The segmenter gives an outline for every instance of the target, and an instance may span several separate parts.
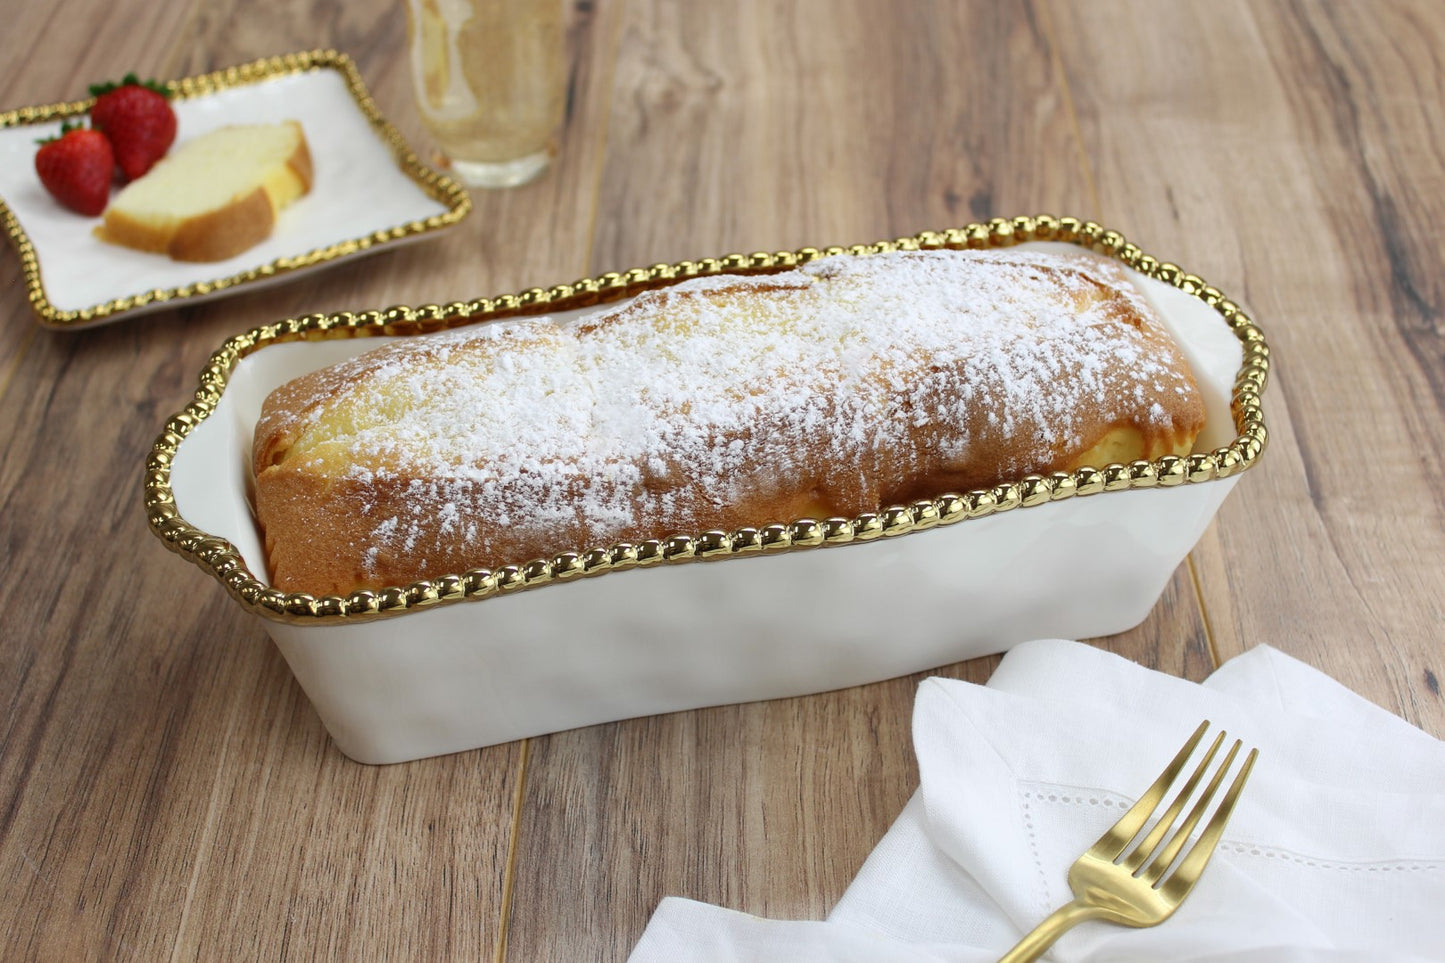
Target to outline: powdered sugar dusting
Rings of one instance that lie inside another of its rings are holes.
[[[677,530],[701,530],[714,513],[746,496],[799,484],[846,504],[906,495],[905,479],[920,470],[967,475],[983,448],[1000,457],[1005,476],[1046,469],[1059,448],[1094,444],[1101,424],[1152,424],[1170,431],[1177,399],[1196,393],[1186,374],[1157,360],[1157,342],[1167,340],[1142,296],[1108,266],[1031,251],[897,253],[823,259],[792,272],[749,279],[722,277],[688,281],[580,321],[515,320],[403,341],[338,366],[326,378],[336,398],[298,416],[297,462],[319,464],[342,446],[347,480],[362,486],[400,486],[406,493],[406,513],[366,514],[372,557],[430,552],[442,540],[484,545],[499,529],[549,533],[554,550],[602,544],[635,534],[656,518],[678,518]],[[812,451],[802,479],[777,467],[798,464],[800,451]],[[331,426],[342,409],[351,413],[339,431]],[[1121,302],[1136,320],[1121,319]]]

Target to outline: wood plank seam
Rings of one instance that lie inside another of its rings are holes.
[[[1212,667],[1217,669],[1221,663],[1219,650],[1216,644],[1212,622],[1211,618],[1207,610],[1200,580],[1194,561],[1194,555],[1192,550],[1185,560],[1190,576],[1190,580],[1198,608]]]
[[[522,739],[517,766],[517,781],[512,808],[512,822],[509,835],[508,850],[504,872],[494,963],[505,963],[507,955],[508,935],[522,824],[522,816],[530,754],[531,739]]]
[[[591,203],[586,222],[586,239],[584,247],[584,259],[578,276],[586,276],[590,273],[601,203],[601,186],[605,170],[612,114],[609,97],[608,106],[600,120],[591,192]],[[627,5],[624,0],[614,17],[610,35],[602,48],[606,56],[605,73],[600,76],[597,82],[604,90],[612,90],[616,67],[619,57],[621,26],[626,19]],[[580,99],[574,91],[573,102],[575,106]]]
[[[1046,0],[1041,0],[1038,9],[1040,14],[1039,23],[1049,45],[1051,63],[1055,74],[1063,101],[1064,109],[1076,147],[1080,171],[1083,177],[1091,208],[1088,215],[1098,220],[1104,219],[1099,191],[1086,149],[1074,97],[1060,51],[1057,33]]]

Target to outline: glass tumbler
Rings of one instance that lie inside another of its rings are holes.
[[[409,52],[413,89],[421,118],[448,160],[457,179],[471,187],[501,188],[523,184],[541,175],[556,155],[565,110],[566,76],[561,0],[407,0]]]

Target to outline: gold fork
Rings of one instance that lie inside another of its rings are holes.
[[[1218,843],[1257,757],[1258,749],[1251,749],[1238,773],[1196,841],[1181,858],[1181,852],[1217,792],[1243,744],[1237,739],[1178,829],[1166,838],[1222,745],[1226,734],[1221,731],[1169,806],[1136,847],[1131,847],[1180,775],[1210,725],[1208,719],[1200,725],[1144,796],[1071,867],[1067,878],[1075,898],[1051,914],[1023,938],[999,963],[1023,963],[1037,959],[1066,931],[1083,920],[1099,919],[1134,927],[1156,926],[1171,916],[1195,885]]]

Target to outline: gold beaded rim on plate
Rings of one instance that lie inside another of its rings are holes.
[[[1001,219],[870,244],[772,253],[763,252],[656,265],[488,299],[366,312],[309,315],[266,325],[227,340],[202,371],[193,401],[167,421],[148,458],[144,497],[151,529],[168,547],[213,574],[246,609],[272,620],[301,624],[336,624],[397,615],[442,604],[483,599],[633,568],[818,548],[895,537],[962,521],[1068,499],[1124,490],[1197,484],[1236,475],[1255,465],[1268,439],[1260,398],[1268,379],[1270,353],[1263,333],[1236,303],[1195,275],[1150,256],[1116,232],[1077,218],[1040,215]],[[401,586],[324,597],[278,591],[256,577],[230,542],[195,528],[177,510],[169,479],[174,456],[187,435],[213,412],[238,361],[273,343],[426,333],[504,317],[565,310],[626,297],[703,275],[765,273],[787,269],[824,256],[941,248],[972,249],[1003,247],[1034,240],[1064,241],[1101,253],[1204,301],[1223,317],[1243,346],[1243,359],[1234,381],[1231,409],[1238,437],[1214,451],[1024,477],[986,490],[950,493],[850,518],[809,519],[578,550],[491,569],[476,569]]]
[[[21,258],[29,300],[42,325],[77,329],[150,305],[207,296],[253,282],[268,280],[442,228],[461,220],[472,208],[470,196],[457,182],[425,165],[381,113],[349,55],[328,49],[279,55],[163,84],[175,100],[186,100],[287,75],[330,69],[338,72],[366,120],[391,151],[403,172],[432,198],[448,208],[442,213],[380,229],[363,237],[340,241],[299,255],[278,258],[230,275],[199,281],[172,288],[147,291],[75,310],[59,310],[45,294],[37,251],[10,207],[0,197],[0,224]],[[87,113],[96,101],[92,98],[0,112],[0,128],[48,123]]]

